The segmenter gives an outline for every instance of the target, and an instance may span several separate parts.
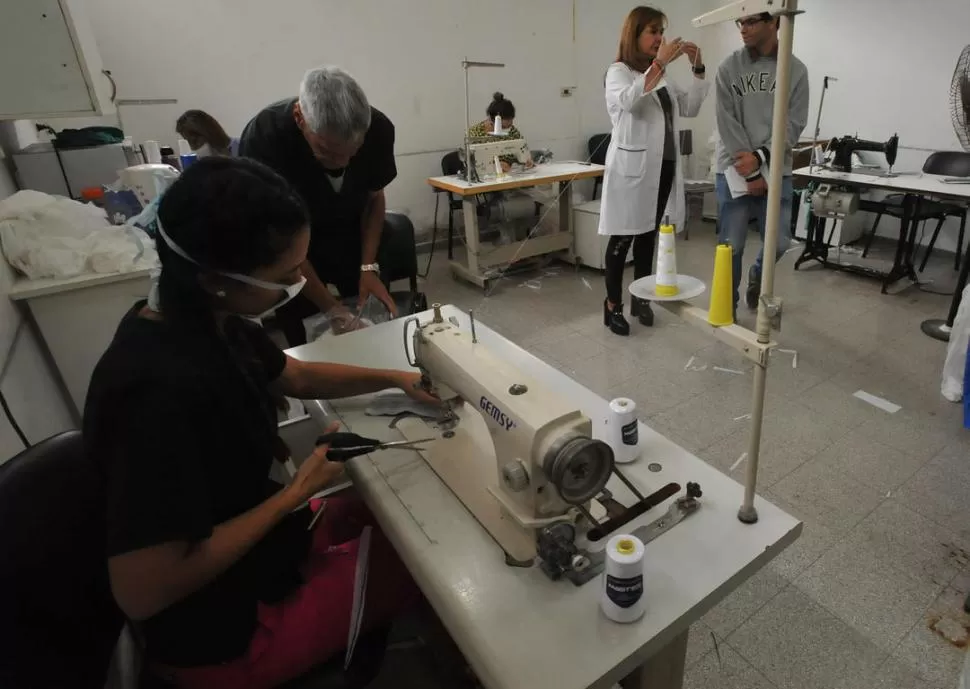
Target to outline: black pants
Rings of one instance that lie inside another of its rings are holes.
[[[283,333],[290,347],[306,344],[306,333],[303,321],[305,318],[320,312],[319,308],[306,297],[301,294],[280,308],[275,314],[276,324]],[[342,276],[338,278],[320,278],[326,284],[331,284],[335,286],[341,298],[353,297],[359,293],[359,273],[352,275]]]
[[[634,278],[638,279],[652,274],[657,231],[663,218],[668,199],[672,189],[676,171],[676,162],[664,160],[661,169],[654,231],[644,233],[637,235],[612,235],[609,240],[604,261],[605,267],[605,278],[608,302],[618,304],[622,302],[622,284],[626,258],[632,242],[634,262]]]

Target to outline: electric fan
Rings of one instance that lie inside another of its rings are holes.
[[[963,49],[957,62],[950,88],[950,109],[951,119],[958,139],[964,150],[970,153],[970,44]],[[962,293],[967,283],[970,270],[970,250],[965,256],[951,304],[947,319],[930,319],[923,322],[920,327],[926,335],[942,341],[949,341],[950,332],[960,304]]]

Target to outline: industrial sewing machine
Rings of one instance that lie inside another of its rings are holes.
[[[426,387],[439,396],[449,409],[440,439],[423,457],[497,542],[511,566],[531,566],[537,557],[542,570],[554,580],[564,576],[578,586],[602,572],[605,537],[681,491],[674,482],[645,497],[614,465],[614,452],[606,442],[592,438],[592,422],[573,403],[493,354],[477,340],[473,317],[470,331],[462,330],[455,321],[443,319],[436,303],[431,321],[421,324],[415,316],[405,324],[405,345],[410,363],[421,369]],[[697,484],[688,484],[686,495],[676,500],[664,516],[632,532],[646,542],[661,534],[697,509],[701,492]],[[636,497],[635,505],[623,507],[605,487],[614,474]],[[483,420],[488,433],[475,432]],[[410,324],[416,326],[409,342]]]
[[[829,166],[834,171],[851,172],[853,168],[852,161],[853,154],[859,151],[879,152],[884,154],[889,168],[887,175],[892,175],[892,167],[896,162],[898,150],[898,135],[894,135],[885,142],[879,142],[864,140],[851,136],[846,136],[832,139],[827,147],[832,156]],[[812,212],[819,217],[842,219],[858,210],[860,200],[858,191],[840,184],[821,184],[812,196]]]
[[[531,160],[531,154],[527,140],[518,139],[472,143],[468,147],[470,152],[472,177],[471,181],[480,182],[498,177],[504,174],[497,161],[503,156],[515,156],[517,163],[524,164]],[[464,151],[460,149],[459,154],[463,159]]]
[[[888,141],[884,142],[867,141],[850,136],[835,138],[830,141],[828,149],[834,153],[831,165],[831,169],[846,172],[852,171],[852,153],[859,151],[868,151],[884,153],[890,170],[896,162],[898,150],[898,135],[893,135]]]

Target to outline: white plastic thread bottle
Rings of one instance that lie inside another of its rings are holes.
[[[643,568],[644,544],[634,535],[615,535],[609,540],[606,550],[606,563],[603,578],[604,584],[601,600],[601,608],[607,618],[620,623],[631,623],[641,618],[645,611]]]

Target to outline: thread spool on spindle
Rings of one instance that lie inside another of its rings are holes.
[[[675,245],[675,228],[669,224],[669,217],[664,219],[664,223],[659,228],[657,265],[656,272],[656,285],[655,289],[658,296],[676,296],[679,292],[677,273]]]
[[[732,261],[733,251],[731,246],[727,244],[719,244],[716,248],[708,321],[712,326],[723,326],[733,324],[734,320],[733,311],[733,302]]]
[[[644,544],[634,535],[615,535],[609,541],[606,548],[606,561],[600,607],[608,619],[621,623],[632,623],[641,618],[645,611],[643,572]]]
[[[610,402],[608,415],[606,421],[608,442],[614,453],[614,462],[619,463],[629,463],[638,459],[641,451],[638,429],[638,422],[636,404],[631,398],[615,398]]]

